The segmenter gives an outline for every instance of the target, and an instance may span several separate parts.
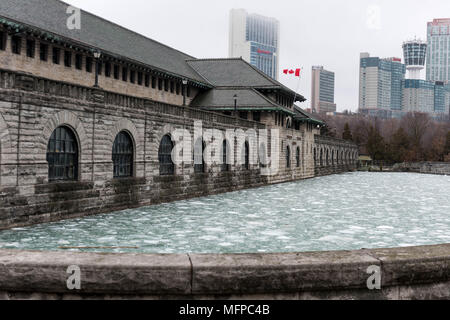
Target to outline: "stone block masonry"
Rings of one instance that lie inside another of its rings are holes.
[[[337,139],[318,137],[304,126],[299,130],[281,128],[280,133],[280,168],[275,176],[262,176],[260,164],[251,164],[248,169],[233,163],[229,171],[223,172],[220,165],[207,166],[203,173],[195,173],[193,164],[183,163],[176,166],[174,175],[161,177],[158,152],[162,137],[176,129],[185,129],[193,136],[194,120],[201,120],[205,129],[252,129],[256,130],[268,128],[264,124],[185,107],[161,103],[155,101],[33,76],[23,73],[0,69],[0,228],[8,228],[58,220],[209,195],[272,184],[309,178],[319,175],[355,170],[356,146]],[[47,149],[51,135],[58,126],[68,126],[75,134],[78,147],[78,172],[75,181],[61,182],[49,182],[49,168],[47,160]],[[133,172],[130,178],[115,179],[113,173],[112,146],[116,136],[120,131],[125,131],[133,138]],[[331,157],[328,163],[323,162],[318,172],[313,153],[323,149],[336,154],[344,154],[348,157]],[[250,153],[257,154],[256,147],[252,146]]]
[[[149,254],[117,254],[0,250],[0,299],[188,299],[289,299],[298,300],[335,299],[347,300],[362,299],[401,300],[406,299],[450,299],[450,244],[432,246],[350,251],[267,254],[175,254],[171,255]],[[80,284],[79,289],[69,289],[67,285],[69,265],[79,267]]]
[[[421,162],[417,163],[402,163],[394,165],[393,171],[402,172],[411,172],[429,174],[446,175],[450,175],[450,162]]]

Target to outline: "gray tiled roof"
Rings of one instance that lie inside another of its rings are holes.
[[[186,59],[193,59],[193,57],[143,36],[85,11],[81,12],[81,30],[68,30],[66,21],[69,16],[66,12],[68,4],[58,0],[0,0],[0,16],[44,30],[66,38],[72,39],[86,45],[101,49],[107,52],[123,57],[181,76],[205,83],[203,79],[186,63]]]
[[[261,89],[266,88],[282,89],[292,95],[296,95],[301,101],[305,100],[303,96],[294,92],[277,81],[271,78],[241,58],[228,58],[226,59],[202,59],[188,60],[188,64],[197,72],[202,75],[204,79],[216,87],[248,87]]]
[[[304,101],[303,97],[268,76],[240,58],[220,59],[204,59],[200,60],[122,27],[85,11],[81,11],[81,30],[68,30],[66,21],[69,16],[66,12],[68,4],[58,0],[0,0],[0,16],[56,35],[63,38],[76,42],[87,47],[99,49],[109,54],[149,66],[174,75],[200,82],[209,87],[228,88],[228,91],[214,89],[200,94],[192,106],[224,107],[234,105],[233,98],[238,86],[239,105],[243,106],[267,108],[280,108],[292,114],[292,112],[270,100],[255,89],[278,89]]]
[[[212,89],[198,95],[193,101],[191,105],[195,107],[234,107],[234,95],[237,95],[238,99],[237,100],[239,107],[272,107],[273,105],[268,101],[255,92],[253,89],[229,88],[231,89]]]
[[[237,108],[241,110],[243,109],[250,110],[248,109],[267,110],[275,110],[284,111],[288,113],[292,113],[292,111],[277,104],[266,97],[255,89],[251,88],[215,88],[201,93],[192,101],[191,106],[211,110],[217,109],[224,110],[230,110],[234,109],[234,95],[237,95]]]
[[[193,60],[189,60],[188,63],[192,68],[203,76],[210,83],[217,87],[240,87],[238,86],[247,87],[272,87],[277,85],[276,82],[254,70],[250,65],[240,58],[232,58],[228,59],[213,59]]]

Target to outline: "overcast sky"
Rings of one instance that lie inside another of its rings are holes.
[[[450,18],[450,0],[444,0],[285,0],[153,0],[66,0],[66,2],[98,15],[198,58],[227,57],[228,49],[229,11],[233,8],[244,8],[250,13],[256,13],[277,18],[281,24],[280,70],[284,68],[304,67],[305,71],[299,85],[297,80],[289,76],[280,74],[280,81],[292,89],[297,90],[309,100],[311,95],[311,66],[322,65],[327,69],[336,72],[336,89],[335,98],[339,110],[350,109],[356,111],[358,104],[359,76],[359,52],[370,52],[372,56],[389,57],[395,56],[403,58],[401,45],[403,41],[416,36],[426,40],[426,23],[434,18]],[[309,101],[301,106],[308,107]]]

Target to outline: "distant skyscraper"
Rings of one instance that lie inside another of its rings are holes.
[[[427,61],[427,80],[434,81],[442,81],[446,82],[450,80],[450,19],[435,19],[431,22],[428,22],[427,35],[428,48]]]
[[[408,79],[420,79],[421,77],[420,73],[425,67],[426,56],[427,50],[427,44],[420,40],[414,39],[416,40],[407,41],[403,43],[403,47],[404,57],[406,68],[408,72]]]
[[[321,113],[330,112],[336,112],[336,104],[334,103],[335,81],[335,75],[333,72],[325,70],[323,66],[312,66],[312,83],[311,104],[311,108],[313,112]]]
[[[398,111],[402,109],[402,92],[403,82],[405,78],[406,70],[405,65],[401,63],[401,58],[391,58],[381,59],[377,57],[372,57],[367,53],[362,53],[360,60],[360,81],[359,104],[359,108],[361,112],[369,114],[390,117],[394,111]]]
[[[248,14],[244,9],[232,9],[230,13],[229,51],[229,57],[241,57],[248,62],[272,78],[278,79],[279,65],[278,56],[279,58],[279,23],[276,19],[253,14]]]

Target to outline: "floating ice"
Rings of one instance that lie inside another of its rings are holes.
[[[126,210],[119,212],[22,228],[0,231],[0,248],[44,250],[57,250],[64,245],[96,247],[136,246],[140,249],[83,249],[82,251],[172,253],[288,252],[324,250],[343,250],[420,245],[450,242],[450,202],[447,194],[450,189],[450,177],[407,173],[350,173],[235,192],[143,208]]]

